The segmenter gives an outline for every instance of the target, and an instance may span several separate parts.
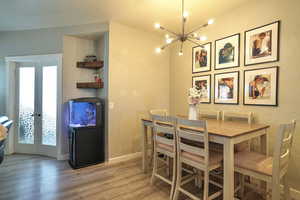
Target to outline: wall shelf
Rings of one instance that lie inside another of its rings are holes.
[[[88,88],[95,89],[99,89],[103,88],[103,82],[97,83],[99,82],[78,82],[77,84],[77,88]]]
[[[77,66],[78,68],[93,69],[99,69],[103,67],[103,61],[96,61],[92,62],[77,62]]]

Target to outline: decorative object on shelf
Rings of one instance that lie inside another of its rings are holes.
[[[269,67],[267,68],[247,70],[244,71],[244,105],[252,105],[273,106],[277,106],[278,104],[278,75],[279,67]]]
[[[196,87],[193,87],[189,89],[188,94],[189,111],[189,117],[188,115],[189,120],[197,120],[197,114],[198,116],[197,108],[201,101],[201,95],[202,95],[200,90]]]
[[[84,60],[86,62],[96,62],[97,60],[97,56],[95,55],[87,55]]]
[[[239,73],[237,70],[236,72],[232,72],[226,73],[215,74],[215,81],[214,79],[215,87],[214,104],[238,104],[239,102]]]
[[[198,36],[196,32],[205,27],[214,23],[214,19],[210,19],[207,23],[197,27],[196,28],[191,30],[191,31],[185,31],[188,14],[188,13],[184,8],[184,0],[182,0],[182,10],[181,14],[182,24],[182,31],[181,33],[177,33],[166,28],[157,23],[154,25],[156,29],[160,29],[167,32],[166,39],[166,44],[161,47],[157,48],[156,47],[156,52],[159,53],[167,47],[176,42],[180,42],[181,43],[180,50],[178,55],[181,56],[183,55],[183,43],[187,41],[188,41],[198,46],[202,46],[203,49],[205,47],[197,42],[202,42],[208,39],[204,36]]]
[[[209,75],[206,75],[202,76],[196,76],[192,78],[192,87],[197,89],[200,90],[201,94],[200,99],[201,103],[211,103],[211,76]]]
[[[246,31],[245,32],[245,60],[245,66],[250,65],[254,65],[254,64],[274,62],[279,61],[279,35],[280,21],[277,21],[270,24],[265,25],[257,28]]]
[[[100,83],[101,81],[100,75],[97,71],[95,74],[94,72],[94,78],[95,82]]]
[[[215,41],[215,69],[221,69],[237,67],[241,64],[239,63],[240,45],[240,34],[235,34]]]
[[[212,70],[211,69],[211,41],[210,43],[204,44],[201,46],[197,46],[193,47],[192,52],[193,58],[192,56],[193,62],[192,69],[192,73],[204,72]]]

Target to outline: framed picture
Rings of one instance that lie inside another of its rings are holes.
[[[220,39],[215,41],[215,69],[222,69],[229,68],[238,67],[240,63],[239,64],[240,40],[240,34],[236,34],[231,36]]]
[[[196,73],[210,71],[211,69],[211,41],[210,43],[204,44],[202,47],[200,46],[193,47],[192,52],[192,73]]]
[[[245,31],[245,66],[257,64],[262,63],[266,63],[279,61],[279,34],[280,22],[278,21],[273,23],[256,28],[251,30]]]
[[[277,67],[270,67],[268,68],[257,69],[249,70],[245,70],[244,73],[244,105],[256,105],[273,106],[277,106],[278,104],[278,74],[279,68]]]
[[[215,81],[214,79],[215,88],[214,103],[217,104],[238,104],[239,102],[239,73],[237,70],[236,72],[232,72],[226,73],[215,74]]]
[[[209,75],[206,75],[202,76],[196,76],[192,78],[192,84],[193,88],[195,86],[199,89],[201,90],[202,94],[201,99],[201,103],[211,103],[211,76]]]

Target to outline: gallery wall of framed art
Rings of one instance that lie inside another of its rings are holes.
[[[278,106],[278,102],[279,66],[268,66],[267,63],[279,62],[279,49],[280,35],[280,21],[276,21],[265,25],[259,25],[256,27],[245,31],[242,38],[240,33],[230,35],[214,41],[214,49],[212,49],[212,42],[208,42],[202,46],[197,46],[192,48],[192,87],[196,86],[205,92],[203,103],[208,103],[234,105],[240,104],[240,97],[243,101],[242,105],[249,106]],[[244,59],[244,66],[240,66],[240,45],[244,44],[244,54],[242,58]],[[211,61],[213,57],[214,63],[214,70],[211,69]],[[244,84],[239,84],[242,79]],[[238,96],[241,92],[242,97]],[[210,79],[213,78],[213,83]],[[220,72],[222,70],[225,72]]]

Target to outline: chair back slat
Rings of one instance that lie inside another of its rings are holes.
[[[157,115],[164,116],[168,116],[168,110],[166,109],[153,109],[149,111],[150,115]]]
[[[173,147],[174,144],[173,139],[168,139],[168,138],[157,135],[155,137],[157,142],[168,145],[172,145]]]
[[[281,171],[287,170],[291,156],[291,150],[293,142],[294,133],[295,133],[296,122],[294,119],[291,123],[287,124],[283,124],[279,127],[274,148],[273,163],[273,174],[282,174]]]
[[[182,138],[198,142],[204,142],[204,137],[203,132],[189,131],[182,130],[181,128],[177,130],[178,135],[181,139]]]
[[[222,118],[223,121],[228,120],[232,120],[236,119],[245,120],[249,123],[247,124],[252,124],[253,122],[253,114],[254,116],[253,112],[237,112],[227,111],[223,111]]]
[[[185,127],[194,127],[195,129],[200,128],[200,129],[204,129],[204,126],[206,129],[206,121],[204,120],[191,120],[180,118],[179,117],[177,123],[180,124],[181,128],[182,126]]]
[[[162,124],[158,122],[154,124],[154,129],[155,129],[157,133],[164,133],[174,135],[174,127],[172,126],[167,126]]]
[[[201,148],[186,144],[181,142],[180,145],[180,149],[187,152],[195,154],[199,156],[205,157],[205,151]]]
[[[202,119],[202,118],[215,119],[220,120],[221,118],[221,111],[209,110],[205,110],[201,109],[199,112],[199,118]]]

